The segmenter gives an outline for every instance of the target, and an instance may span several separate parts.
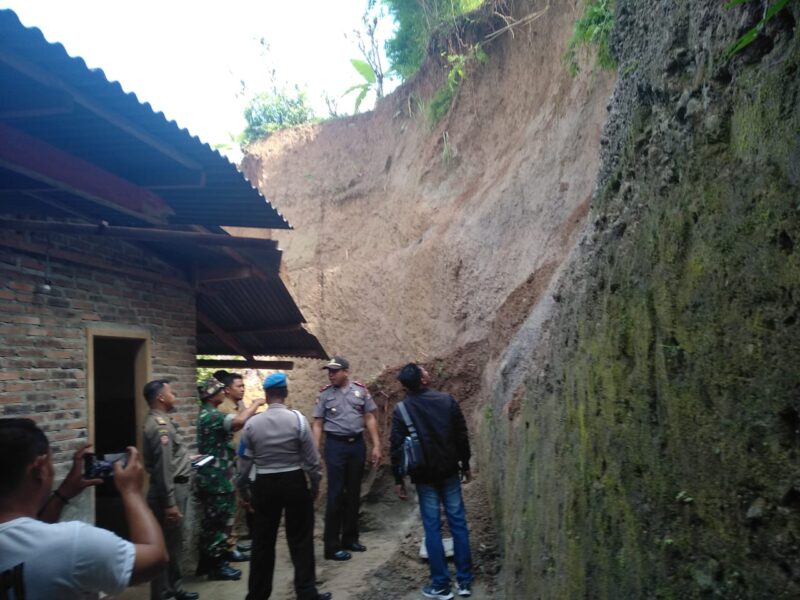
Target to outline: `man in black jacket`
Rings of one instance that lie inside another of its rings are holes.
[[[403,403],[420,439],[425,459],[424,464],[410,474],[418,495],[432,582],[422,590],[424,596],[441,600],[453,599],[440,528],[440,504],[443,505],[453,540],[459,596],[471,596],[472,570],[469,538],[460,481],[469,482],[471,478],[469,463],[470,448],[466,424],[462,411],[452,395],[427,388],[429,377],[425,369],[412,362],[401,369],[398,378],[408,393]],[[390,442],[396,494],[403,500],[407,499],[405,484],[399,470],[403,440],[408,434],[408,429],[399,410],[395,408],[392,418]]]

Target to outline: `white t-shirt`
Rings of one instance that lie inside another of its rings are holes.
[[[77,521],[49,524],[31,518],[23,517],[0,524],[0,587],[8,588],[10,598],[17,600],[13,584],[22,580],[25,600],[79,600],[98,598],[100,592],[111,595],[119,594],[129,585],[135,558],[135,546],[109,531]]]

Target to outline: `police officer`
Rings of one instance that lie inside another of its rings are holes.
[[[147,500],[162,529],[169,557],[169,565],[151,581],[151,600],[163,600],[170,597],[179,600],[196,600],[200,595],[183,589],[181,567],[181,557],[183,546],[183,517],[186,512],[189,493],[189,480],[191,472],[191,464],[187,449],[178,428],[169,415],[174,409],[176,399],[168,380],[162,379],[148,382],[144,387],[143,394],[151,409],[144,421],[143,454],[145,467],[151,477]]]
[[[333,596],[329,593],[318,593],[315,583],[315,564],[313,542],[314,513],[313,500],[318,494],[321,471],[318,452],[313,440],[307,420],[299,411],[289,410],[285,404],[288,394],[287,377],[282,372],[267,376],[263,384],[269,408],[246,423],[242,438],[244,448],[241,459],[238,487],[244,501],[253,496],[249,503],[255,512],[252,551],[247,600],[262,600],[270,597],[272,589],[275,558],[275,545],[281,514],[285,512],[285,530],[295,571],[294,586],[298,600],[328,600]],[[255,482],[251,485],[250,475],[253,464],[256,472]]]
[[[245,423],[263,403],[265,399],[259,399],[236,415],[223,413],[217,409],[224,399],[224,384],[213,377],[207,380],[199,389],[202,404],[197,423],[197,438],[198,452],[215,456],[215,464],[199,469],[196,480],[197,494],[203,509],[200,538],[200,561],[197,568],[197,575],[208,574],[210,579],[225,580],[238,580],[241,576],[241,571],[232,568],[225,562],[226,542],[235,506],[235,499],[233,482],[235,453],[232,444],[232,434],[243,427]]]
[[[375,413],[377,407],[364,384],[349,380],[349,363],[345,357],[336,356],[322,369],[327,369],[330,384],[320,390],[313,413],[315,419],[313,427],[318,448],[325,431],[325,458],[327,473],[327,496],[324,531],[324,555],[326,559],[340,561],[351,559],[350,551],[363,552],[367,548],[359,542],[358,517],[361,481],[366,459],[366,448],[363,436],[364,428],[370,435],[372,444],[371,465],[378,466],[381,459],[381,450]]]

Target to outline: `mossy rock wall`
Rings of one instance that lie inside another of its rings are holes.
[[[500,392],[514,373],[502,370],[493,382],[494,398],[479,417],[482,470],[489,474],[503,545],[505,595],[510,598],[726,598],[800,598],[800,139],[800,2],[791,2],[755,43],[729,61],[724,50],[760,18],[760,1],[727,11],[721,2],[617,0],[613,49],[621,70],[606,129],[603,162],[589,230],[556,294],[557,307],[532,358],[516,368],[526,370],[522,388]],[[510,394],[514,394],[520,409],[508,412]]]

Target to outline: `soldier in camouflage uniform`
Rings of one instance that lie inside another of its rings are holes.
[[[197,444],[199,453],[213,455],[216,459],[214,464],[199,469],[196,479],[197,494],[203,509],[200,539],[200,562],[197,569],[198,574],[208,573],[210,579],[237,580],[241,577],[241,571],[231,568],[225,561],[226,543],[235,505],[233,478],[235,474],[235,456],[231,442],[233,433],[242,428],[247,420],[264,403],[264,399],[259,399],[236,415],[223,413],[217,409],[224,399],[224,384],[211,377],[199,389],[202,404],[197,423]]]

